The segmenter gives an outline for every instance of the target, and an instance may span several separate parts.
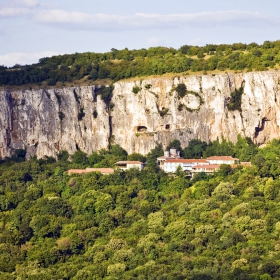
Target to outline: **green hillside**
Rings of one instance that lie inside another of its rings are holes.
[[[261,46],[255,43],[248,44],[238,43],[230,45],[225,44],[217,45],[210,44],[202,47],[185,45],[178,49],[162,47],[155,47],[147,49],[133,50],[124,49],[122,50],[112,49],[111,52],[103,53],[97,53],[91,52],[60,55],[47,58],[40,59],[38,64],[28,65],[24,66],[16,65],[10,69],[0,65],[0,85],[20,86],[25,85],[52,86],[59,86],[75,84],[87,84],[106,79],[107,82],[116,81],[127,78],[154,75],[162,75],[166,73],[176,73],[218,71],[244,71],[275,69],[279,68],[280,56],[279,52],[280,46],[280,41],[271,42],[266,40]]]
[[[87,156],[79,150],[70,159],[66,150],[58,155],[59,161],[49,157],[24,161],[25,150],[17,150],[12,157],[1,161],[0,170],[0,279],[142,279],[280,279],[280,273],[280,162],[280,140],[275,140],[260,150],[248,140],[239,137],[237,145],[224,141],[207,144],[195,139],[183,152],[185,156],[206,156],[221,154],[236,156],[244,160],[252,160],[253,166],[233,169],[226,165],[211,177],[201,173],[191,181],[180,170],[173,176],[169,176],[156,168],[155,159],[164,153],[159,145],[147,155],[148,164],[145,170],[115,171],[114,175],[103,175],[96,173],[67,176],[65,171],[72,168],[111,166],[114,162],[128,158],[129,160],[144,159],[138,154],[129,155],[120,147],[116,145],[107,150]],[[180,148],[180,143],[175,140],[172,144]]]

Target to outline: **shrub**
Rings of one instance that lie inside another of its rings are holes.
[[[186,95],[187,91],[186,85],[181,83],[180,85],[179,83],[175,89],[177,91],[179,99],[180,98],[182,98]]]
[[[183,104],[179,104],[178,107],[178,111],[182,111],[184,107],[184,105]]]
[[[232,93],[231,91],[231,95],[229,103],[227,105],[228,110],[232,111],[237,110],[241,112],[242,111],[241,104],[242,95],[244,92],[244,88],[242,87],[238,88],[240,89],[235,89]]]
[[[16,162],[21,162],[25,161],[26,151],[25,149],[16,149],[14,153],[11,157],[12,160]]]
[[[132,92],[136,94],[140,91],[141,91],[141,87],[135,85],[132,89]]]
[[[112,85],[108,86],[110,87],[102,86],[100,88],[96,89],[96,93],[97,95],[101,95],[101,98],[105,103],[108,109],[111,100],[112,98],[114,86]]]
[[[200,58],[204,58],[205,56],[203,52],[204,51],[201,51],[197,53],[197,57]]]

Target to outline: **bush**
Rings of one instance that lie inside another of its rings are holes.
[[[14,153],[11,157],[12,160],[16,162],[21,162],[25,161],[26,151],[25,149],[16,149]]]
[[[229,103],[227,105],[228,110],[232,111],[237,110],[241,112],[242,110],[241,106],[242,94],[244,93],[244,89],[242,86],[238,89],[235,89],[232,93],[231,91],[231,95]]]
[[[127,160],[131,161],[135,161],[146,162],[146,157],[141,154],[137,153],[133,153],[127,156]]]
[[[78,150],[73,154],[72,159],[73,163],[83,165],[87,165],[88,163],[88,159],[86,153],[83,152],[79,150]]]
[[[184,97],[186,95],[187,91],[186,85],[181,83],[180,84],[179,83],[175,89],[177,91],[179,99]]]
[[[178,111],[182,111],[184,109],[184,105],[183,104],[179,104],[178,107]]]
[[[111,85],[107,87],[106,86],[102,86],[96,90],[96,93],[97,95],[101,95],[101,98],[105,103],[108,109],[108,107],[112,98],[114,86],[112,85]]]
[[[69,155],[68,151],[64,150],[62,151],[57,155],[58,159],[58,160],[63,161],[67,161],[69,157]]]
[[[135,94],[137,94],[140,90],[141,92],[141,87],[137,86],[135,86],[132,88],[132,92]]]

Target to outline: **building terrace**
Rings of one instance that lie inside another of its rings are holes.
[[[99,172],[104,175],[112,174],[114,173],[114,169],[112,168],[88,168],[84,169],[71,169],[67,171],[68,176],[69,175],[76,174],[81,174],[93,172]]]

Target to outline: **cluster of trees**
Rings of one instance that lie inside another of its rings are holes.
[[[65,151],[58,155],[58,160],[47,158],[38,160],[34,157],[28,161],[22,161],[24,151],[17,151],[16,155],[0,164],[0,279],[174,279],[276,279],[280,277],[280,209],[280,162],[280,140],[275,140],[262,149],[255,147],[250,141],[240,138],[236,145],[224,140],[220,143],[214,141],[210,146],[195,139],[183,152],[199,157],[202,150],[205,155],[212,150],[223,153],[231,149],[231,154],[240,155],[245,153],[246,148],[254,150],[251,156],[254,166],[238,168],[225,173],[221,170],[212,176],[200,175],[190,181],[181,171],[175,176],[169,176],[154,166],[155,158],[163,153],[162,149],[159,145],[147,155],[148,168],[144,170],[115,171],[112,175],[103,175],[96,173],[69,176],[64,172],[70,168],[97,165],[106,160],[131,158],[140,159],[141,155],[129,155],[119,146],[112,146],[109,151],[102,150],[87,157],[83,152],[76,152],[69,161],[69,154]],[[180,146],[179,141],[172,141],[169,146]]]
[[[207,143],[198,139],[191,140],[189,144],[186,148],[182,149],[180,141],[176,140],[171,141],[167,148],[168,149],[173,147],[179,150],[182,157],[187,158],[185,159],[192,158],[206,158],[212,156],[229,156],[236,157],[240,159],[240,161],[250,161],[254,160],[254,156],[258,153],[259,149],[252,141],[250,138],[243,138],[238,134],[237,141],[235,144],[223,138],[221,140],[217,139],[215,141]]]
[[[108,78],[114,81],[137,76],[156,75],[161,75],[165,73],[179,73],[187,71],[208,71],[219,70],[224,71],[228,69],[235,70],[250,70],[254,69],[259,70],[264,70],[279,65],[280,59],[279,51],[280,47],[280,41],[271,42],[266,40],[261,46],[256,43],[246,44],[239,43],[230,45],[225,44],[217,45],[210,44],[202,47],[185,45],[178,49],[162,47],[155,47],[147,49],[133,50],[129,50],[126,48],[122,50],[112,49],[111,52],[103,53],[79,53],[62,55],[45,58],[40,59],[38,64],[28,65],[24,66],[16,65],[11,68],[0,66],[0,85],[10,85],[39,84],[45,81],[50,85],[54,85],[58,82],[72,82],[86,77],[93,81]]]

